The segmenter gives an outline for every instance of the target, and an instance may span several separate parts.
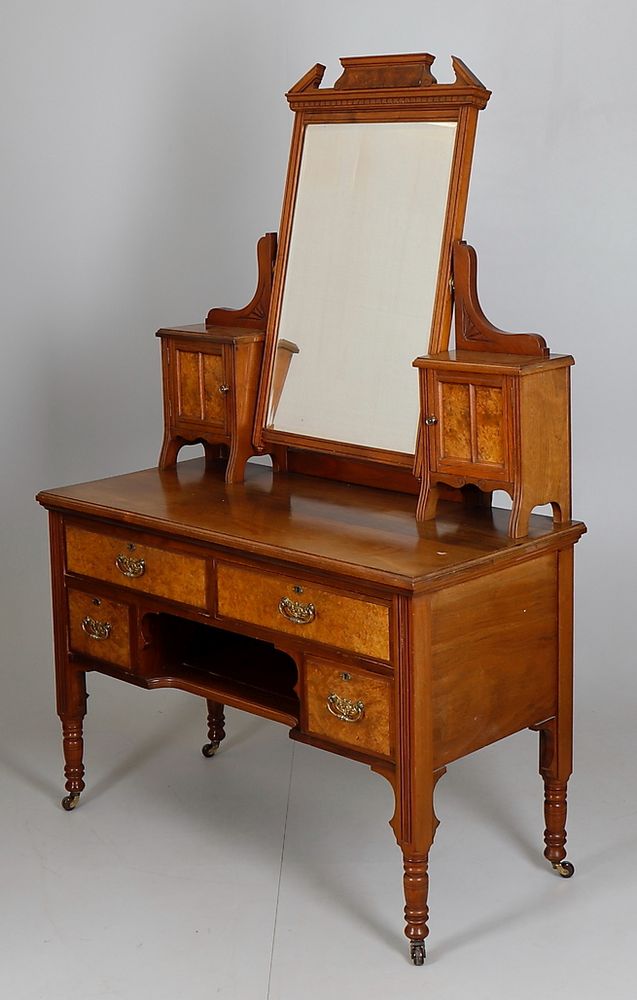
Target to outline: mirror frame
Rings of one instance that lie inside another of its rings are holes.
[[[490,93],[460,59],[451,57],[456,80],[450,84],[438,84],[430,70],[435,57],[428,54],[411,54],[341,58],[343,72],[332,88],[320,88],[326,67],[318,63],[285,94],[294,117],[288,168],[284,193],[272,292],[267,321],[263,364],[255,416],[254,444],[259,452],[272,454],[278,467],[289,468],[288,453],[319,452],[329,456],[378,463],[412,475],[414,455],[276,430],[266,425],[273,384],[276,350],[306,125],[319,123],[388,122],[456,122],[456,133],[428,347],[423,333],[423,352],[434,353],[448,348],[453,302],[451,271],[453,245],[462,238],[478,112],[486,106]]]

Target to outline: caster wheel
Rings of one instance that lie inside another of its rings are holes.
[[[553,863],[552,867],[562,878],[570,878],[574,875],[575,869],[573,863],[566,861],[558,863]]]
[[[62,799],[61,803],[62,807],[65,811],[71,811],[75,809],[79,801],[80,795],[79,793],[71,793]]]
[[[412,941],[410,947],[410,959],[415,966],[420,966],[424,965],[426,954],[424,941]]]
[[[211,742],[202,746],[202,753],[204,757],[209,758],[214,756],[219,748],[220,743],[216,742]]]

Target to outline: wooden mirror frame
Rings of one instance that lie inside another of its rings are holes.
[[[428,348],[429,353],[448,348],[452,309],[451,265],[453,244],[462,238],[478,112],[485,107],[491,94],[460,59],[451,57],[456,80],[450,84],[438,84],[430,70],[435,57],[427,53],[343,58],[339,61],[344,71],[332,88],[319,88],[326,68],[318,63],[285,94],[294,116],[289,162],[283,200],[278,247],[266,332],[264,358],[255,417],[254,444],[259,452],[272,454],[278,467],[293,471],[310,472],[354,481],[415,491],[418,487],[413,474],[413,455],[277,430],[266,426],[273,383],[276,348],[306,125],[319,123],[426,122],[455,122],[456,132]],[[318,462],[317,452],[328,458]]]

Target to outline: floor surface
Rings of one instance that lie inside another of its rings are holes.
[[[430,934],[425,968],[410,966],[402,930],[401,857],[387,822],[393,809],[390,785],[364,766],[291,742],[284,727],[229,710],[224,748],[210,761],[199,753],[205,738],[205,703],[177,691],[142,692],[102,677],[92,677],[86,731],[87,789],[77,810],[67,815],[59,806],[62,788],[58,723],[47,702],[6,709],[0,739],[1,840],[0,996],[17,1000],[211,1000],[214,996],[234,1000],[387,1000],[426,997],[438,1000],[555,1000],[632,1000],[637,994],[634,966],[637,871],[637,793],[629,744],[635,739],[630,712],[606,726],[603,713],[584,713],[578,724],[577,769],[570,788],[569,854],[578,870],[569,882],[555,875],[541,857],[542,812],[536,734],[522,733],[453,765],[438,786],[436,805],[441,824],[431,857]]]

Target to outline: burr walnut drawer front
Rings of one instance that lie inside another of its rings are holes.
[[[389,639],[389,608],[387,604],[357,597],[292,576],[274,574],[232,564],[219,563],[217,567],[217,608],[219,616],[253,624],[297,637],[322,643],[376,659],[388,661],[390,656]]]
[[[363,751],[390,757],[393,751],[392,729],[393,703],[393,678],[364,670],[336,664],[316,658],[307,658],[305,662],[305,703],[307,715],[307,729],[309,733],[340,744],[344,744]]]
[[[69,642],[71,651],[106,661],[126,668],[130,668],[130,613],[127,605],[71,589],[68,594],[69,628]]]
[[[107,535],[73,525],[66,525],[66,553],[67,571],[115,584],[195,607],[203,608],[207,605],[206,592],[206,559],[138,543],[129,538]]]

